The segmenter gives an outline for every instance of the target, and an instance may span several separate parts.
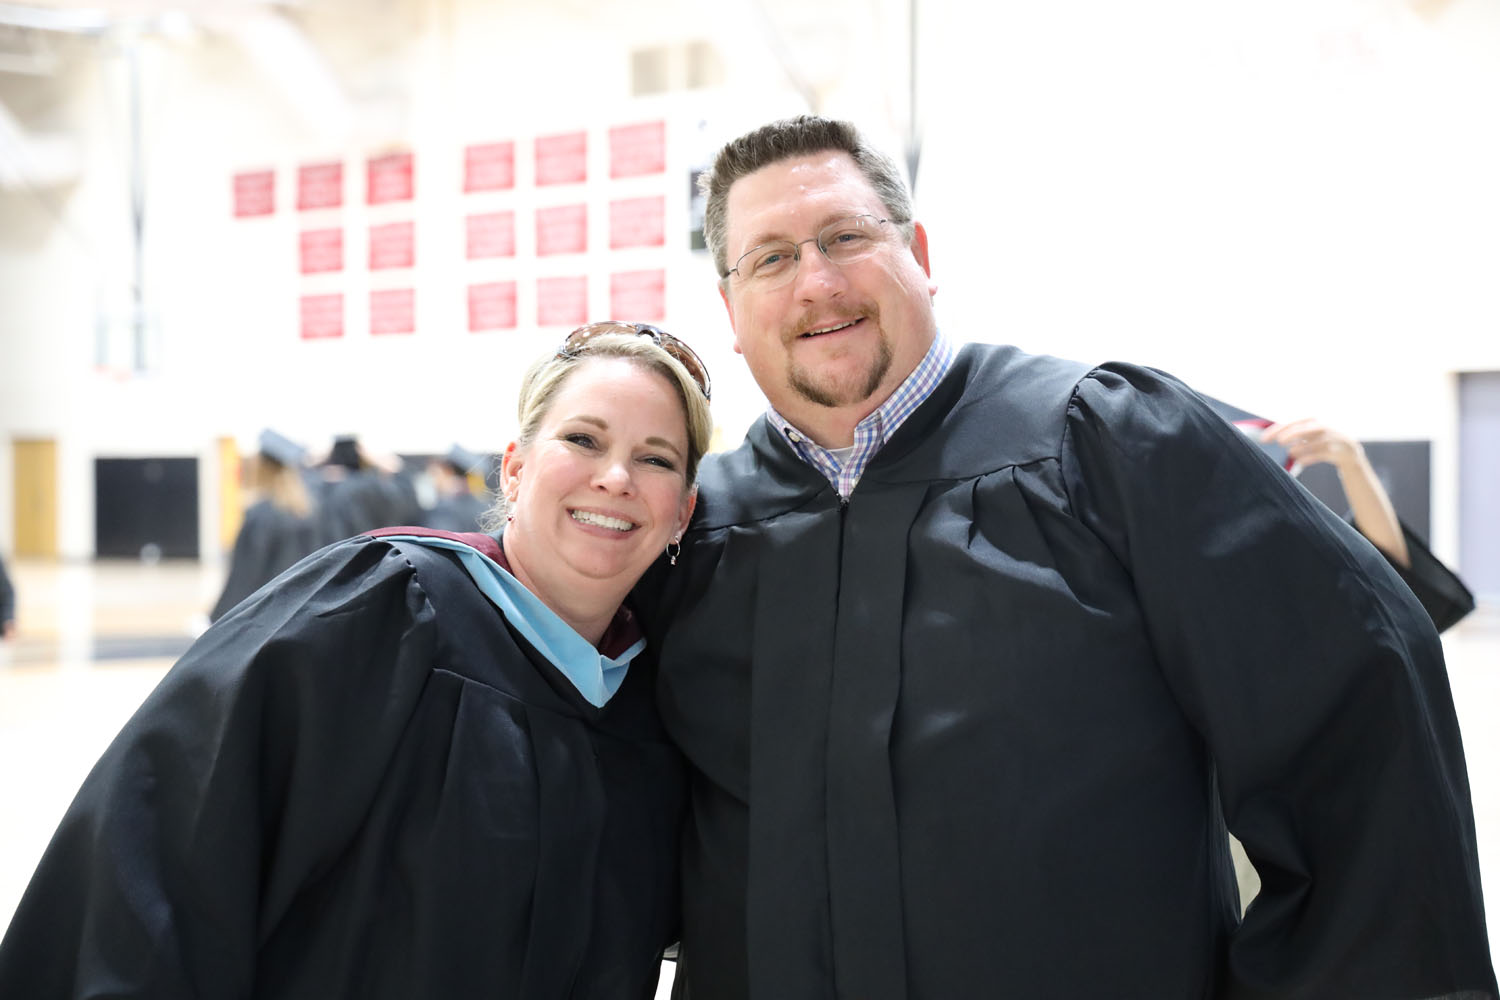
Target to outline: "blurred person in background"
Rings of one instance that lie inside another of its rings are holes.
[[[210,622],[216,621],[235,605],[327,541],[306,478],[306,449],[270,428],[260,434],[258,452],[251,461],[251,487],[256,498],[247,508],[231,554],[227,580],[209,615]]]
[[[372,452],[363,445],[355,434],[336,436],[326,457],[317,467],[316,492],[323,522],[325,542],[332,542],[383,526],[422,524],[424,514],[414,486],[399,456]]]
[[[15,591],[6,570],[3,558],[0,558],[0,640],[10,639],[16,631],[15,615],[16,611]]]
[[[652,327],[611,323],[583,327],[527,370],[519,396],[519,434],[503,455],[504,527],[493,536],[401,528],[368,533],[324,548],[224,615],[183,655],[106,751],[62,820],[0,944],[0,996],[30,999],[243,997],[307,1000],[650,999],[678,923],[677,857],[685,774],[654,710],[654,663],[626,597],[643,570],[677,545],[695,504],[695,471],[709,439],[708,374],[687,345]]]
[[[427,471],[436,495],[435,503],[425,512],[423,524],[431,528],[450,531],[473,531],[479,528],[480,519],[491,505],[490,501],[474,492],[470,484],[470,475],[477,471],[482,472],[489,467],[489,458],[469,451],[456,443],[444,457],[428,462]]]
[[[1303,418],[1268,425],[1260,435],[1262,441],[1282,447],[1297,467],[1328,462],[1335,470],[1349,505],[1352,524],[1382,554],[1418,598],[1440,632],[1451,627],[1475,609],[1474,596],[1456,574],[1433,555],[1427,546],[1401,521],[1362,445],[1355,439],[1315,418]]]

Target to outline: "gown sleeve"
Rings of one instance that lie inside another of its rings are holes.
[[[355,539],[300,562],[277,587],[236,608],[201,636],[130,719],[87,777],[40,862],[0,947],[0,996],[38,998],[240,998],[252,995],[257,949],[308,883],[330,868],[358,828],[424,683],[435,640],[431,610],[407,563],[386,544]]]
[[[1202,737],[1213,759],[1226,825],[1243,843],[1264,884],[1230,943],[1221,996],[1233,998],[1490,998],[1496,990],[1486,937],[1472,809],[1459,731],[1437,634],[1420,606],[1378,553],[1175,380],[1149,370],[1118,364],[1095,370],[1076,387],[1063,434],[1063,476],[1074,512],[1100,537],[1130,573],[1160,667],[1179,707]]]
[[[1442,632],[1456,624],[1475,609],[1474,597],[1462,580],[1446,565],[1434,556],[1425,544],[1410,529],[1405,523],[1400,523],[1411,564],[1408,568],[1391,562],[1391,566],[1412,591],[1433,622],[1438,632]]]

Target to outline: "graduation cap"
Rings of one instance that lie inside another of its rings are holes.
[[[467,475],[478,468],[486,462],[486,456],[468,450],[455,443],[444,457],[446,462],[458,475]]]
[[[325,464],[333,466],[340,466],[352,470],[358,470],[364,466],[360,453],[357,438],[353,435],[342,435],[335,438]]]
[[[1275,462],[1289,472],[1293,471],[1295,463],[1286,448],[1273,442],[1261,442],[1261,432],[1274,423],[1270,420],[1211,397],[1200,393],[1201,398],[1218,414],[1242,432]]]
[[[307,452],[304,447],[272,429],[267,428],[262,431],[258,440],[258,450],[261,455],[284,466],[296,467],[302,464]]]

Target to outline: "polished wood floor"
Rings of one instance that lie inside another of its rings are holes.
[[[64,564],[19,561],[8,564],[18,595],[18,636],[0,647],[0,886],[0,926],[7,924],[32,870],[76,788],[111,738],[176,658],[206,625],[205,611],[213,603],[223,578],[220,566],[171,561],[150,565],[131,561]],[[1486,884],[1492,947],[1500,955],[1500,820],[1500,612],[1483,610],[1444,636],[1452,685],[1464,735]],[[659,997],[668,996],[671,968],[668,964]]]

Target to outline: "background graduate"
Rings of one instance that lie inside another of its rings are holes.
[[[10,639],[16,630],[15,619],[15,594],[13,586],[6,571],[3,559],[0,559],[0,640]]]
[[[695,504],[694,474],[709,437],[706,372],[685,346],[654,329],[607,323],[583,329],[528,371],[519,397],[520,429],[502,464],[508,522],[502,534],[447,535],[397,527],[325,548],[209,628],[166,676],[100,759],[62,821],[0,945],[0,996],[20,998],[317,998],[648,998],[654,995],[661,954],[677,932],[676,860],[684,775],[652,707],[653,671],[634,615],[621,602],[642,571],[677,540]]]
[[[435,503],[424,513],[424,522],[428,527],[449,531],[474,531],[479,525],[479,521],[490,506],[486,496],[481,496],[471,489],[469,476],[474,475],[487,480],[491,462],[489,456],[474,453],[455,443],[447,454],[428,463],[427,472],[435,493]]]
[[[212,622],[303,557],[335,539],[327,537],[305,474],[306,449],[270,428],[261,433],[249,476],[256,499],[247,507],[230,558],[225,584],[208,617]]]

